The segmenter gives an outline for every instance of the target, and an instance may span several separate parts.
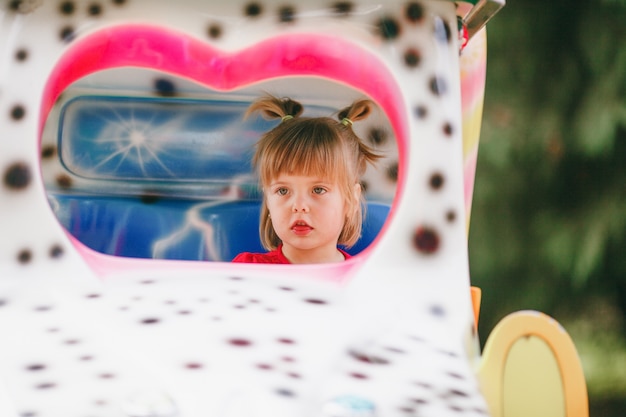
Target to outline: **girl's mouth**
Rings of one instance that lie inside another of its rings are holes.
[[[297,235],[306,235],[312,231],[314,227],[312,227],[305,222],[303,221],[297,221],[292,225],[291,230]]]

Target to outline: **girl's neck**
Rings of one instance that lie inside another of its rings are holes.
[[[285,246],[283,245],[281,249],[284,256],[293,264],[307,264],[330,263],[343,262],[345,258],[343,254],[336,247],[322,248],[318,248],[307,250],[299,249],[289,246]]]

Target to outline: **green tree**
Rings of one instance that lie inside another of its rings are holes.
[[[505,314],[522,309],[538,309],[562,321],[599,320],[593,325],[616,333],[619,346],[626,346],[626,165],[626,0],[573,0],[567,1],[511,0],[488,26],[488,56],[485,110],[479,153],[469,244],[472,282],[484,290],[480,328],[482,340]]]

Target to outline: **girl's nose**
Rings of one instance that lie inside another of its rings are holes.
[[[292,210],[295,213],[301,212],[304,213],[308,213],[309,211],[309,207],[308,203],[305,198],[296,196],[294,199]]]

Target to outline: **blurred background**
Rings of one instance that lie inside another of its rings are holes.
[[[508,313],[525,309],[539,310],[556,318],[569,332],[580,354],[588,385],[591,417],[626,416],[626,0],[508,0],[507,5],[488,25],[488,57],[486,96],[470,229],[469,246],[472,283],[484,290],[479,329],[483,344],[496,323]]]

